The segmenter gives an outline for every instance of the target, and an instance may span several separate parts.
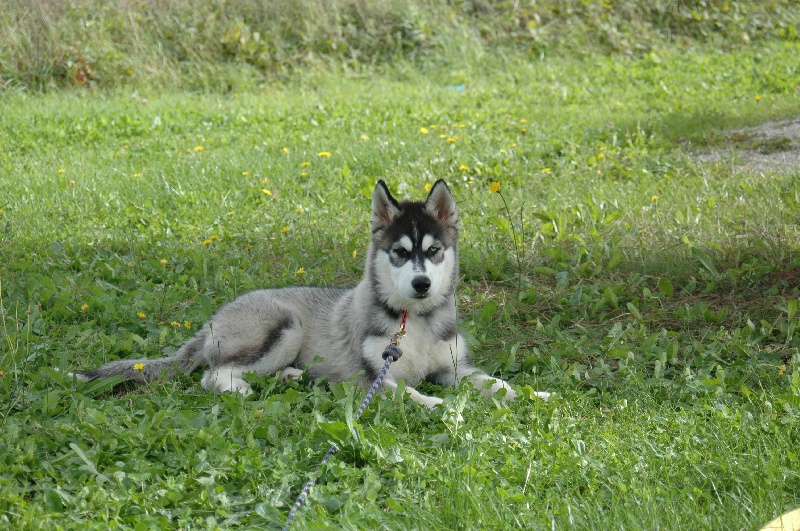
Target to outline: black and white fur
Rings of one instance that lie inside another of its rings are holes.
[[[325,376],[338,382],[358,377],[360,385],[369,386],[384,364],[381,355],[392,335],[399,330],[402,311],[408,309],[407,332],[400,344],[404,356],[392,364],[383,383],[394,390],[402,379],[412,400],[432,408],[443,400],[421,394],[412,387],[425,379],[443,385],[453,385],[465,378],[481,389],[486,381],[494,382],[483,393],[506,389],[505,399],[513,399],[515,394],[508,383],[476,369],[468,360],[465,341],[457,332],[454,290],[458,277],[458,216],[453,196],[443,180],[435,182],[426,201],[396,201],[382,180],[377,183],[372,199],[371,242],[367,253],[365,278],[352,289],[305,287],[257,290],[246,294],[221,307],[206,325],[171,357],[156,359],[121,360],[75,375],[83,381],[121,375],[144,382],[172,373],[174,366],[187,373],[204,366],[203,387],[220,392],[252,393],[242,373],[274,374],[282,370],[282,378],[297,378],[305,368],[311,377]],[[136,364],[145,365],[139,370],[133,369]],[[544,399],[549,393],[538,393]]]

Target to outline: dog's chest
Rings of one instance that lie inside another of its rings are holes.
[[[409,330],[404,337],[400,340],[399,345],[403,353],[400,359],[393,363],[389,372],[390,376],[396,380],[403,379],[408,385],[415,385],[423,379],[448,367],[454,367],[460,358],[459,349],[463,350],[463,346],[459,345],[458,336],[451,341],[444,341],[440,340],[427,330]]]

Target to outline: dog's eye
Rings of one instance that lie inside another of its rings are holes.
[[[433,256],[437,254],[440,250],[440,247],[434,246],[432,246],[428,248],[427,253],[429,256]]]
[[[393,250],[398,257],[403,258],[408,258],[410,255],[410,251],[406,249],[403,247],[399,247]]]

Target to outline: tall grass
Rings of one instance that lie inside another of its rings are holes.
[[[401,59],[429,65],[453,61],[463,49],[481,52],[510,51],[536,57],[550,53],[642,53],[658,49],[666,43],[712,42],[723,48],[763,38],[798,39],[800,4],[790,0],[770,2],[718,1],[694,2],[613,0],[590,2],[583,0],[506,1],[338,0],[228,0],[171,2],[167,0],[11,0],[0,15],[0,87],[39,90],[68,85],[86,85],[94,87],[135,86],[179,87],[223,91],[256,86],[299,68],[324,67],[355,69]]]

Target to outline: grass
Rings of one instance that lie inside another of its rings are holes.
[[[173,91],[16,93],[0,99],[0,255],[0,523],[15,528],[279,528],[295,496],[332,441],[340,446],[295,524],[297,528],[525,529],[753,529],[800,503],[800,353],[798,345],[798,172],[755,173],[699,163],[690,152],[719,142],[724,129],[798,115],[797,43],[772,40],[732,51],[663,49],[657,55],[568,57],[530,61],[511,54],[437,70],[438,74],[402,61],[373,76],[313,71],[255,91],[220,95]],[[137,387],[108,381],[86,387],[63,378],[64,370],[95,366],[109,359],[170,354],[222,303],[252,288],[300,283],[345,285],[358,281],[366,248],[369,196],[379,177],[401,196],[422,197],[425,184],[444,177],[452,187],[462,214],[462,275],[457,303],[478,365],[512,380],[522,397],[511,404],[479,398],[470,388],[424,387],[446,401],[430,412],[399,396],[376,400],[358,424],[348,426],[346,410],[357,406],[360,393],[347,383],[282,382],[253,374],[254,397],[214,396],[200,389],[198,375]],[[556,393],[548,403],[531,398],[533,388]],[[488,189],[499,181],[507,206]]]

